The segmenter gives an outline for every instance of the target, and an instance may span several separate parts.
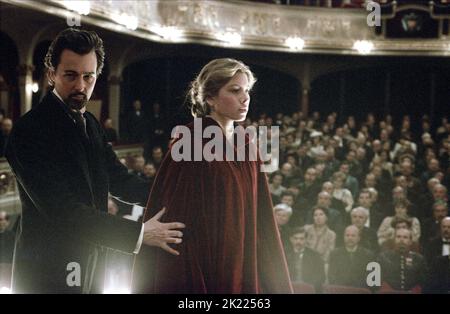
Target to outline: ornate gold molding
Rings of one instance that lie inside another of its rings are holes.
[[[369,12],[364,9],[345,9],[274,5],[232,0],[219,1],[213,0],[169,0],[151,0],[125,1],[96,0],[90,2],[90,14],[80,16],[80,23],[93,24],[117,32],[154,41],[168,43],[199,43],[208,45],[246,49],[281,51],[303,53],[359,54],[353,47],[355,41],[364,40],[373,42],[372,54],[379,55],[448,55],[450,41],[446,38],[431,40],[400,40],[384,39],[375,35],[374,29],[366,24]],[[35,1],[31,0],[0,0],[4,2],[41,11],[66,18],[69,10],[58,0]],[[132,30],[121,24],[117,17],[124,14],[137,20],[137,28]],[[286,40],[292,37],[304,39],[303,50],[294,50],[287,45]]]

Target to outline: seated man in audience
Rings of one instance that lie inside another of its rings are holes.
[[[433,260],[439,256],[445,256],[449,259],[450,251],[450,217],[446,217],[441,220],[440,225],[440,236],[433,239],[424,247],[424,252],[428,265],[431,265]]]
[[[412,234],[410,230],[402,228],[395,231],[395,249],[380,253],[382,254],[377,258],[381,268],[381,277],[382,281],[380,291],[408,291],[414,293],[420,293],[427,277],[425,260],[423,256],[410,250],[412,242]]]
[[[355,225],[350,225],[345,229],[344,236],[344,247],[338,248],[331,252],[328,273],[328,280],[330,284],[358,287],[367,287],[366,279],[368,274],[366,269],[368,263],[374,261],[374,256],[372,252],[364,248],[359,245],[360,239],[360,231]]]
[[[450,261],[449,256],[436,256],[432,261],[430,267],[430,277],[428,285],[428,288],[426,292],[431,293],[435,293],[450,294]]]
[[[430,216],[431,214],[430,210],[431,210],[433,205],[435,201],[433,195],[433,191],[435,186],[441,183],[440,182],[437,178],[432,177],[434,178],[430,178],[427,182],[427,188],[425,192],[421,197],[420,204],[421,212],[424,217],[421,218],[423,218],[426,216]]]
[[[339,171],[345,174],[346,178],[345,177],[344,188],[348,189],[352,194],[354,198],[358,196],[359,194],[359,183],[356,178],[351,175],[350,172],[350,163],[346,160],[344,160],[341,164],[339,168]]]
[[[378,240],[377,238],[376,231],[372,229],[365,226],[366,221],[369,215],[367,209],[360,207],[355,207],[351,212],[351,223],[357,227],[360,231],[360,240],[359,245],[371,251],[376,254],[379,250]]]
[[[321,189],[321,185],[319,183],[317,179],[317,170],[313,167],[311,167],[306,170],[304,174],[304,178],[303,182],[299,184],[300,190],[300,195],[305,198],[309,205],[311,205],[307,207],[313,206],[318,194],[319,193]]]
[[[346,211],[345,210],[345,206],[346,206],[344,202],[338,199],[333,196],[334,190],[334,185],[331,181],[327,181],[323,183],[322,187],[322,191],[328,192],[332,197],[331,202],[331,207],[337,209],[341,214],[344,217],[348,216]],[[345,218],[344,221],[346,220]]]
[[[439,237],[440,233],[440,223],[448,214],[448,205],[446,201],[438,200],[433,204],[433,208],[432,217],[423,220],[421,228],[422,232],[421,239],[422,246],[428,245],[428,242],[437,237]]]
[[[304,206],[296,206],[304,199],[299,196],[295,194],[299,191],[294,192],[295,188],[290,186],[289,189],[281,194],[281,203],[285,204],[292,208],[292,216],[289,222],[290,227],[302,226],[305,224],[306,218],[306,211]]]
[[[385,251],[394,249],[395,247],[395,240],[394,236],[395,234],[395,230],[403,228],[406,229],[411,230],[412,232],[413,237],[410,249],[415,252],[419,253],[421,252],[421,248],[419,242],[416,240],[414,240],[414,231],[413,222],[410,218],[406,217],[394,217],[391,222],[392,235],[381,244],[380,245],[381,251]]]
[[[306,246],[306,233],[304,227],[296,227],[290,232],[289,245],[286,250],[286,256],[290,274],[292,281],[299,281],[315,285],[316,291],[320,291],[321,287],[325,280],[324,264],[319,254]]]
[[[363,189],[360,194],[358,200],[358,205],[368,210],[369,214],[368,219],[365,224],[366,226],[375,230],[377,230],[381,223],[382,218],[382,213],[381,213],[375,208],[373,208],[373,199],[371,194],[369,190],[367,189]]]

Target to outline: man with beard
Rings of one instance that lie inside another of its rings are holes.
[[[427,277],[426,272],[425,260],[423,256],[410,250],[412,242],[412,232],[408,229],[401,228],[395,231],[395,249],[381,253],[379,257],[379,261],[382,279],[382,284],[380,291],[384,292],[393,290],[398,291],[407,291],[413,293],[420,293]]]
[[[97,79],[104,65],[104,53],[103,42],[96,33],[69,28],[61,32],[50,45],[45,60],[49,82],[54,88],[46,96],[39,105],[23,116],[16,124],[10,136],[6,151],[6,156],[17,179],[22,205],[22,215],[16,241],[13,271],[13,293],[103,293],[105,256],[108,248],[131,254],[138,252],[142,243],[160,247],[173,254],[178,254],[168,243],[181,243],[182,232],[173,229],[185,227],[180,223],[162,223],[158,221],[164,210],[144,224],[107,214],[108,192],[128,202],[145,204],[149,188],[148,183],[130,174],[120,162],[107,141],[101,126],[92,114],[86,111],[86,105],[92,94]]]

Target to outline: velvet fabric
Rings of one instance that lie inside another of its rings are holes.
[[[174,161],[169,150],[162,164],[155,180],[144,217],[145,221],[154,215],[156,211],[165,206],[167,210],[161,221],[179,221],[185,223],[183,242],[173,247],[180,252],[179,256],[172,255],[158,248],[143,247],[135,260],[133,286],[136,293],[292,293],[286,260],[280,238],[273,215],[272,203],[265,173],[260,171],[261,161],[249,161],[248,154],[245,161],[207,161],[203,158],[199,161]],[[202,130],[210,126],[220,126],[211,117],[201,118]],[[191,132],[191,142],[195,145],[193,123],[187,126]],[[211,139],[201,139],[200,147],[204,148]],[[249,146],[248,136],[245,143],[241,143],[247,150]],[[240,145],[234,145],[235,154]],[[225,143],[225,138],[222,132],[220,135]]]

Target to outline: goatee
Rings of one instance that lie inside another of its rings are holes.
[[[87,102],[87,98],[86,95],[82,94],[78,94],[74,95],[70,95],[66,101],[67,104],[71,109],[79,111],[80,110],[85,106]],[[83,96],[83,98],[82,99],[78,99],[73,96]]]

